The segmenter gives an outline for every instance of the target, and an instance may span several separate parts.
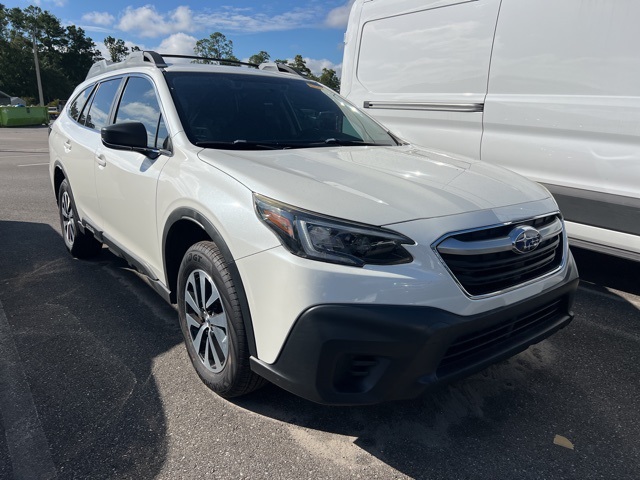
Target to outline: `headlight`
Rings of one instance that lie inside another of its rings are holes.
[[[398,233],[383,228],[349,222],[304,211],[254,193],[254,202],[258,217],[278,236],[285,247],[292,253],[301,257],[327,262],[361,267],[367,264],[382,265],[391,265],[411,262],[413,258],[401,244],[415,244],[412,240]]]

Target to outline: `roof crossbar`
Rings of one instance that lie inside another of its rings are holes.
[[[260,65],[236,60],[177,54],[160,54],[154,51],[147,50],[132,52],[125,60],[114,63],[103,59],[95,63],[90,69],[87,75],[86,79],[109,71],[113,71],[129,67],[138,66],[150,63],[154,65],[158,68],[164,68],[169,67],[164,58],[176,58],[218,62],[224,64],[241,65],[268,71],[272,71],[285,72],[302,76],[306,78],[303,74],[290,66],[282,63],[266,62]]]

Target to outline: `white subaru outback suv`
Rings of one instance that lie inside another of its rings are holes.
[[[548,190],[511,172],[476,161],[407,145],[331,90],[301,76],[280,72],[286,67],[268,63],[259,68],[168,62],[171,56],[138,51],[119,64],[96,63],[52,127],[50,138],[50,173],[60,213],[64,241],[71,254],[82,259],[98,254],[104,244],[142,273],[167,301],[176,303],[189,357],[204,383],[223,397],[243,395],[269,381],[312,401],[329,404],[364,404],[415,397],[443,382],[458,379],[527,348],[568,324],[579,277],[567,243],[562,217]]]

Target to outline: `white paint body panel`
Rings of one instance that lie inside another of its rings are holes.
[[[640,31],[637,27],[637,20],[640,16],[640,3],[631,1],[611,2],[585,2],[579,1],[557,2],[520,2],[511,0],[503,2],[496,34],[484,120],[485,132],[482,144],[482,157],[546,183],[627,196],[640,196],[640,58],[636,47],[640,41]],[[525,24],[544,25],[544,28],[529,28],[523,36]]]
[[[429,1],[395,1],[355,2],[346,35],[341,92],[361,109],[367,100],[397,103],[482,104],[486,94],[488,69],[499,0],[481,2]],[[409,110],[398,108],[366,110],[396,134],[418,145],[454,152],[479,159],[482,128],[482,114],[447,111]],[[453,143],[457,148],[451,149]]]
[[[223,152],[212,150],[202,151],[199,155],[203,160],[225,171],[255,192],[304,209],[332,216],[375,225],[383,225],[423,218],[440,217],[501,206],[549,198],[546,190],[524,178],[507,171],[476,161],[469,161],[440,153],[405,146],[401,147],[384,147],[324,148],[266,152]]]
[[[411,56],[437,47],[448,55],[447,76],[470,80],[469,69],[475,68],[474,77],[485,79],[484,90],[480,81],[460,84],[461,88],[451,88],[445,101],[462,103],[481,98],[485,113],[441,113],[393,110],[369,110],[385,125],[411,142],[477,158],[508,168],[539,182],[583,191],[616,196],[622,199],[605,205],[617,215],[619,203],[637,205],[640,200],[640,57],[637,52],[640,36],[637,21],[640,16],[640,2],[629,0],[616,2],[571,0],[565,1],[483,0],[438,8],[438,14],[449,23],[439,38],[445,45],[436,42],[429,30],[440,24],[435,16],[427,18],[428,5],[421,1],[357,0],[353,7],[347,32],[343,68],[343,94],[360,106],[364,100],[398,100],[407,98],[403,86],[413,84],[421,99],[433,101],[443,97],[444,88],[432,79],[442,78],[443,66]],[[639,253],[640,236],[604,228],[597,220],[567,223],[570,237],[604,247]],[[397,65],[384,60],[377,67],[378,77],[369,83],[362,81],[361,68],[369,69],[377,48],[381,60],[394,55],[406,65],[400,84]],[[385,32],[390,41],[383,42],[366,33],[377,23],[395,27]],[[640,225],[640,213],[624,213],[627,224]],[[452,39],[444,32],[465,32]],[[467,38],[476,38],[471,47],[465,44]],[[373,87],[385,90],[378,97]],[[481,135],[470,134],[479,128]]]
[[[79,126],[64,113],[55,122],[55,128],[51,131],[50,148],[52,158],[61,162],[63,166],[72,190],[78,212],[81,218],[86,218],[96,222],[100,221],[100,208],[96,193],[94,152],[101,145],[100,136],[90,129]],[[51,175],[53,175],[53,160],[51,166]]]
[[[429,306],[442,309],[460,315],[469,315],[488,311],[509,305],[540,293],[562,281],[567,274],[566,268],[547,278],[509,292],[483,299],[470,299],[465,295],[433,251],[430,245],[445,233],[476,227],[498,224],[518,218],[527,218],[554,210],[555,204],[551,198],[542,201],[445,217],[418,220],[389,227],[416,240],[416,245],[406,247],[415,259],[411,264],[391,266],[368,266],[357,268],[322,263],[293,256],[281,246],[240,260],[237,265],[243,278],[252,278],[251,282],[245,285],[252,314],[260,359],[268,363],[274,362],[293,325],[292,321],[311,306],[330,303]]]
[[[558,208],[546,189],[514,173],[475,160],[411,146],[389,147],[327,147],[312,149],[270,151],[233,151],[198,148],[190,143],[184,133],[160,70],[149,68],[144,72],[154,80],[173,145],[173,156],[161,156],[153,162],[135,153],[112,150],[102,146],[99,133],[74,124],[64,111],[54,125],[51,140],[52,160],[60,160],[68,173],[73,190],[83,192],[77,199],[81,219],[93,211],[92,224],[145,263],[166,287],[169,283],[165,274],[162,242],[164,229],[173,212],[186,208],[196,211],[208,220],[225,242],[242,278],[252,319],[259,358],[266,363],[274,362],[298,316],[307,308],[324,303],[363,303],[405,305],[432,305],[464,316],[485,312],[517,302],[563,282],[567,269],[535,282],[489,298],[472,299],[465,295],[430,247],[434,241],[449,232],[516,221],[555,212]],[[417,245],[406,247],[414,257],[413,263],[392,266],[355,268],[300,258],[286,251],[274,233],[258,219],[253,206],[253,192],[314,212],[373,225],[385,225],[410,237]],[[65,156],[59,149],[66,129],[84,130],[87,155]],[[105,155],[106,167],[95,166],[94,155]]]

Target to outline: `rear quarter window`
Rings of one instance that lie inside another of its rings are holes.
[[[77,122],[84,124],[85,122],[85,118],[83,115],[83,111],[93,89],[95,85],[91,85],[83,90],[80,94],[75,97],[70,104],[68,111],[70,117],[74,119]]]

